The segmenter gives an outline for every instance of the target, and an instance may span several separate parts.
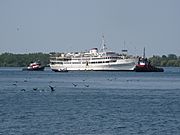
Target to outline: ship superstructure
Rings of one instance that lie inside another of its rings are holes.
[[[87,52],[82,52],[62,53],[57,53],[51,54],[50,61],[50,66],[53,71],[58,71],[63,69],[70,70],[84,70],[103,71],[133,71],[137,63],[137,58],[129,55],[127,53],[124,49],[122,53],[118,53],[111,51],[107,51],[106,46],[104,42],[104,36],[103,38],[102,43],[102,47],[99,52],[97,48],[93,48],[91,49]]]

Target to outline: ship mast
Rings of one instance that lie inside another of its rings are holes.
[[[143,57],[145,60],[145,48],[144,46],[143,53]]]
[[[107,50],[104,38],[104,35],[102,35],[102,43],[101,48],[102,52],[105,52],[106,48]]]
[[[124,49],[122,50],[122,54],[125,55],[127,55],[128,51],[126,48],[126,43],[124,39]]]

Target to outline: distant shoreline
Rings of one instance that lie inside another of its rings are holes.
[[[50,55],[46,53],[42,53],[41,52],[37,53],[22,54],[4,53],[0,54],[0,67],[26,67],[30,62],[35,61],[40,61],[42,65],[48,67],[49,63]],[[160,67],[180,67],[180,56],[178,56],[174,54],[170,54],[166,55],[162,55],[162,56],[155,55],[149,58],[148,58],[152,65]]]

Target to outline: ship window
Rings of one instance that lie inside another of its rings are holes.
[[[72,64],[69,62],[64,62],[64,64]]]
[[[116,60],[111,60],[113,61],[109,61],[112,62],[116,62]]]
[[[63,62],[51,62],[52,65],[57,64],[63,64]]]
[[[57,64],[63,64],[63,62],[57,62]]]
[[[72,62],[72,64],[81,64],[81,62]]]

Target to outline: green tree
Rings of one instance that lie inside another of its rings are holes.
[[[168,59],[172,60],[176,60],[177,58],[178,57],[174,54],[169,54],[168,57]]]
[[[22,67],[29,65],[29,63],[36,61],[40,61],[44,66],[45,64],[45,66],[49,64],[49,54],[38,53],[22,54],[16,54],[8,53],[4,53],[0,55],[0,66],[8,67],[9,65],[9,67],[13,66],[15,67],[20,66],[20,67],[24,66]]]

